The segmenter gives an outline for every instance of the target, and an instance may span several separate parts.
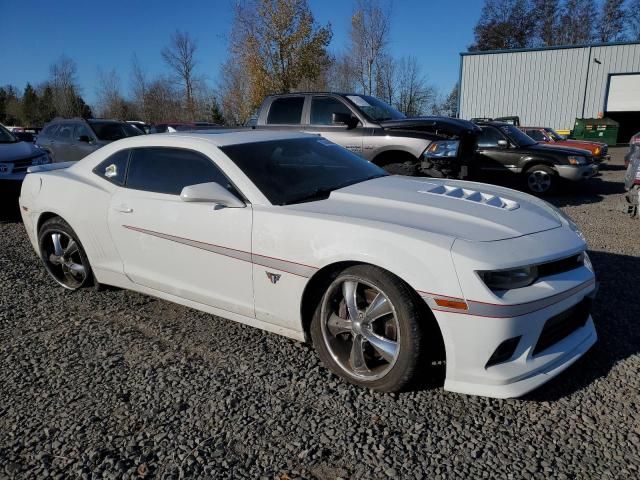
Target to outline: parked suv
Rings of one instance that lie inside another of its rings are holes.
[[[588,150],[592,153],[595,161],[601,163],[609,160],[608,147],[606,143],[590,141],[568,139],[561,135],[551,128],[545,127],[520,127],[526,134],[534,140],[540,143],[560,147],[567,147]]]
[[[490,121],[477,123],[481,130],[478,142],[478,146],[475,169],[477,174],[483,173],[488,174],[506,172],[522,175],[528,190],[535,194],[546,194],[555,189],[560,179],[575,181],[583,180],[591,177],[598,172],[598,167],[589,151],[564,147],[553,147],[539,144],[515,126],[507,123]]]
[[[125,122],[109,120],[88,119],[75,118],[73,119],[55,119],[44,127],[37,139],[37,144],[49,152],[54,162],[78,161],[94,151],[111,142],[124,138],[144,134],[139,129]]]

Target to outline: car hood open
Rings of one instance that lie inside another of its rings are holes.
[[[328,199],[292,205],[286,207],[311,213],[324,214],[355,219],[403,226],[471,241],[494,241],[517,237],[561,227],[562,223],[557,215],[546,203],[527,194],[504,188],[480,183],[430,178],[424,179],[396,176],[387,176],[360,183],[334,191]]]
[[[20,141],[21,142],[9,143],[0,143],[0,162],[12,162],[18,160],[33,158],[43,154],[44,152],[32,144]]]

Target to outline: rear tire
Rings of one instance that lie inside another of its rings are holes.
[[[94,284],[93,274],[87,256],[77,235],[65,220],[60,217],[54,217],[45,221],[40,228],[38,235],[40,255],[48,274],[60,285],[69,290],[77,290]]]
[[[539,196],[547,195],[555,191],[558,181],[557,173],[551,168],[545,165],[539,164],[530,167],[525,171],[524,176],[525,184],[528,192]]]
[[[334,373],[353,384],[384,392],[399,391],[414,379],[423,348],[421,310],[415,295],[407,285],[391,274],[377,267],[366,265],[359,265],[342,270],[328,287],[317,306],[311,325],[311,335],[314,346],[322,362]]]

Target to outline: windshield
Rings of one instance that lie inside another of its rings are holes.
[[[357,106],[359,110],[360,110],[373,120],[377,121],[394,120],[403,119],[407,117],[386,103],[372,96],[358,95],[347,95],[347,98]]]
[[[503,134],[507,135],[511,140],[515,144],[520,147],[525,147],[538,143],[515,126],[511,125],[503,125],[499,127],[499,128]]]
[[[545,128],[545,132],[555,141],[561,141],[565,140],[565,137],[559,134],[554,130],[550,128]]]
[[[7,130],[4,126],[0,125],[0,143],[14,143],[18,141],[18,140],[12,133]]]
[[[327,198],[331,191],[374,178],[388,175],[384,170],[341,147],[321,138],[299,138],[250,143],[227,146],[220,148],[244,173],[260,190],[272,204],[283,205]]]
[[[125,123],[109,122],[90,122],[91,127],[95,133],[99,140],[113,141],[128,137],[135,136],[144,134],[139,129],[131,125]]]

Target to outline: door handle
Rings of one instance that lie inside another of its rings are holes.
[[[124,205],[120,205],[112,208],[114,209],[114,210],[121,213],[132,213],[133,211],[133,209]]]

